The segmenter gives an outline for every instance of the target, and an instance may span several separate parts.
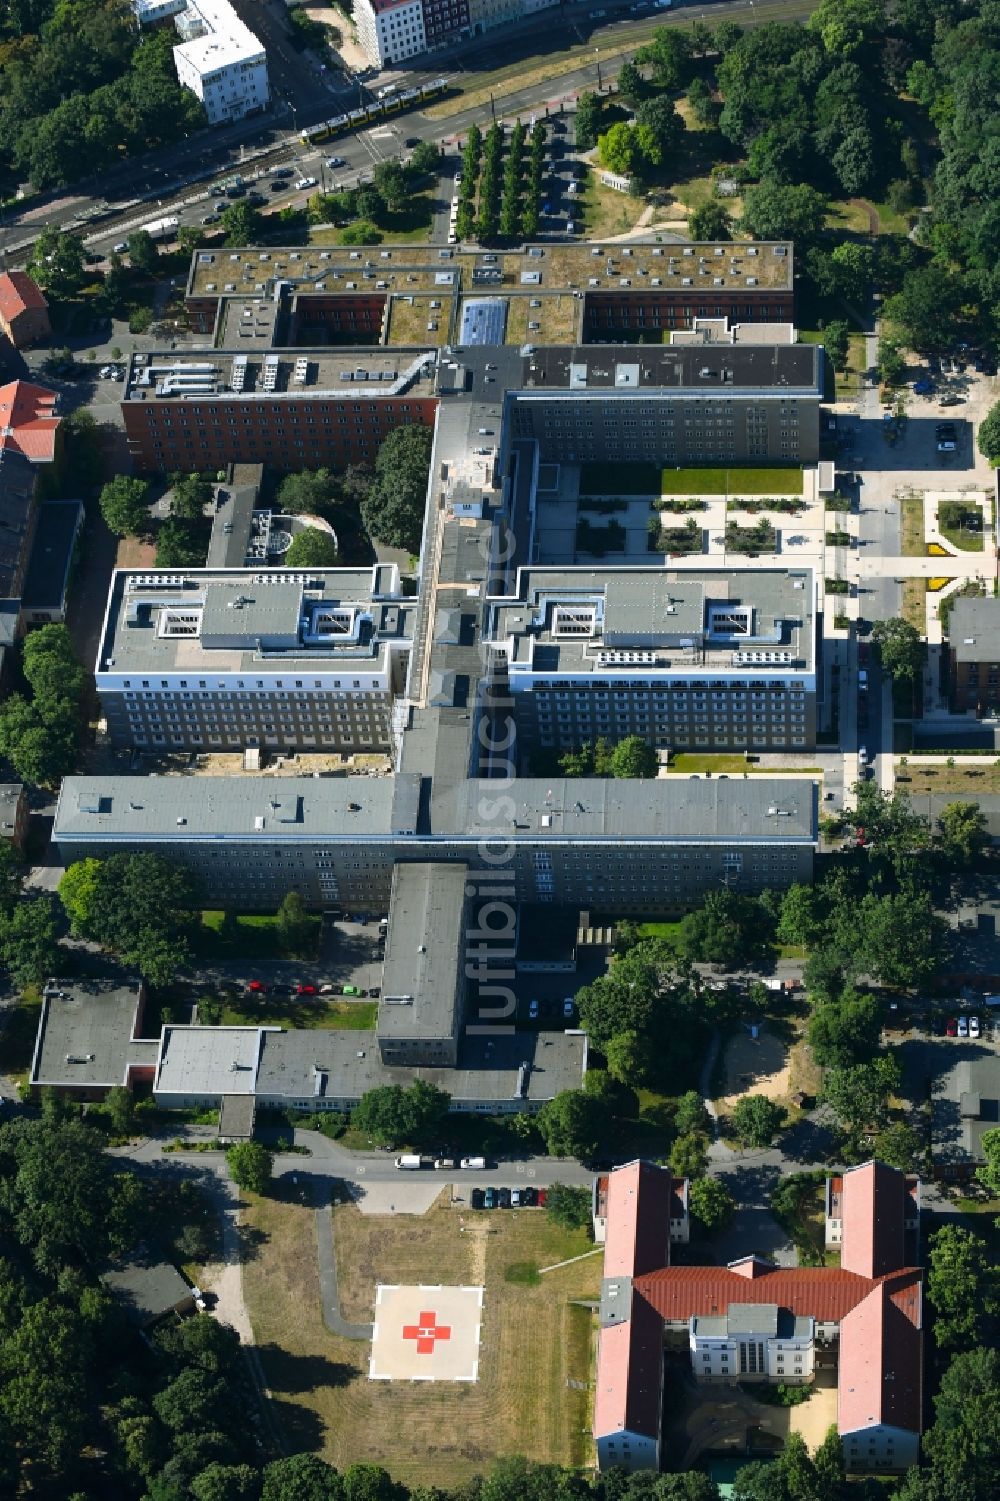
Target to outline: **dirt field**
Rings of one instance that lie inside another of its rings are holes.
[[[405,1483],[456,1487],[503,1454],[525,1452],[535,1459],[582,1465],[590,1460],[589,1417],[593,1315],[569,1300],[598,1296],[602,1260],[597,1255],[538,1277],[537,1269],[588,1250],[583,1232],[564,1233],[537,1210],[476,1215],[451,1209],[443,1200],[425,1216],[363,1217],[352,1204],[336,1209],[334,1222],[342,1311],[348,1320],[372,1319],[376,1284],[427,1282],[485,1286],[478,1382],[474,1385],[370,1382],[367,1378],[370,1344],[337,1339],[326,1332],[320,1313],[313,1209],[264,1199],[249,1210],[250,1230],[260,1242],[245,1269],[245,1292],[264,1369],[291,1446],[314,1449],[340,1468],[360,1459],[382,1464]]]
[[[748,1093],[762,1094],[773,1100],[784,1101],[788,1098],[790,1070],[788,1045],[764,1027],[756,1039],[743,1027],[733,1036],[728,1045],[725,1058],[725,1093],[721,1102],[727,1110],[732,1109],[741,1096]]]

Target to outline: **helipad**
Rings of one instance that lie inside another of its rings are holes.
[[[372,1380],[429,1381],[477,1381],[483,1294],[483,1287],[378,1285],[369,1375]]]

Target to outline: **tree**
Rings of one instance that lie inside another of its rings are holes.
[[[233,1144],[227,1151],[226,1159],[231,1177],[238,1187],[261,1195],[266,1192],[271,1180],[273,1168],[273,1154],[259,1142],[247,1141]]]
[[[144,274],[151,274],[155,271],[158,259],[157,246],[149,232],[142,228],[129,235],[127,244],[129,260],[134,270]]]
[[[601,163],[610,171],[626,177],[636,171],[641,164],[642,153],[637,128],[625,121],[618,121],[610,126],[606,132],[599,136],[597,144]]]
[[[924,352],[941,352],[952,344],[959,330],[966,291],[960,276],[935,261],[908,272],[899,291],[887,300],[883,316],[899,329],[903,341],[908,347]]]
[[[184,253],[189,254],[203,245],[206,239],[205,232],[201,227],[183,225],[178,228],[177,239],[179,249]]]
[[[216,1462],[208,1466],[190,1481],[190,1492],[195,1501],[256,1501],[260,1494],[260,1478],[257,1469],[249,1464],[225,1465]]]
[[[636,62],[642,65],[651,65],[655,83],[665,91],[673,91],[684,87],[692,73],[692,47],[690,37],[678,28],[656,27],[649,43],[640,48],[636,55]]]
[[[149,527],[148,494],[149,488],[147,482],[130,476],[118,475],[102,487],[99,503],[102,515],[109,529],[118,536],[143,535]]]
[[[648,1033],[659,994],[659,979],[656,968],[641,947],[613,960],[608,973],[578,991],[576,1000],[581,1022],[596,1047],[605,1047],[616,1035],[631,1032],[643,1037]]]
[[[337,481],[328,469],[320,468],[315,470],[304,470],[286,475],[277,489],[276,501],[278,509],[287,514],[298,515],[303,514],[328,515],[337,497]]]
[[[575,117],[575,142],[578,149],[585,151],[590,149],[597,143],[603,111],[603,101],[596,93],[586,92],[579,96]]]
[[[646,89],[645,81],[640,71],[633,62],[627,60],[621,64],[618,76],[618,92],[620,97],[634,105],[644,96]]]
[[[367,1092],[353,1112],[352,1123],[359,1129],[366,1132],[375,1140],[385,1145],[404,1143],[419,1145],[434,1138],[439,1133],[450,1104],[450,1096],[444,1091],[421,1080],[406,1088],[399,1086],[381,1086]]]
[[[721,105],[717,100],[710,84],[700,77],[695,77],[689,86],[687,94],[688,104],[695,119],[705,128],[716,128],[721,112]]]
[[[72,882],[67,889],[73,909],[68,908],[77,934],[100,944],[155,983],[167,984],[187,961],[190,950],[190,934],[195,923],[196,889],[188,871],[154,854],[120,854],[96,863],[96,890],[84,889],[84,904],[82,908],[80,888]]]
[[[11,916],[20,892],[23,872],[16,847],[7,839],[0,841],[0,922]]]
[[[661,163],[677,148],[685,131],[684,122],[672,99],[662,94],[646,100],[640,104],[636,112],[636,119],[641,132],[643,127],[651,133],[656,153],[655,157],[646,147],[644,153],[650,161]]]
[[[153,1397],[153,1406],[161,1422],[175,1435],[207,1432],[218,1424],[219,1414],[227,1409],[226,1386],[222,1378],[214,1376],[195,1367],[190,1367],[181,1371],[177,1377]]]
[[[417,146],[412,149],[409,160],[410,171],[419,176],[434,174],[440,170],[441,162],[441,153],[439,147],[432,141],[420,141]]]
[[[952,802],[943,808],[937,821],[940,834],[940,845],[947,862],[953,867],[967,867],[975,863],[990,844],[990,838],[987,820],[978,803]]]
[[[735,1212],[736,1205],[732,1195],[720,1180],[715,1178],[699,1178],[689,1184],[689,1208],[691,1214],[708,1234],[725,1227],[731,1220]]]
[[[77,755],[78,713],[76,705],[63,701],[48,706],[44,715],[15,693],[0,706],[0,752],[10,760],[20,780],[43,786],[53,786],[74,769]]]
[[[556,1223],[568,1229],[585,1228],[591,1226],[592,1212],[592,1196],[590,1190],[581,1186],[556,1183],[547,1188],[546,1206],[549,1217]]]
[[[0,1345],[0,1366],[5,1378],[0,1390],[0,1412],[26,1445],[42,1457],[54,1473],[69,1469],[85,1440],[88,1423],[88,1399],[93,1395],[87,1369],[93,1348],[79,1317],[52,1298],[41,1299],[25,1309],[17,1328]]]
[[[257,243],[260,237],[261,217],[258,211],[244,199],[230,204],[221,215],[221,226],[225,236],[224,243],[230,247],[240,247]]]
[[[410,197],[410,184],[406,173],[400,163],[392,159],[376,163],[373,172],[373,183],[388,210],[394,212],[402,208]]]
[[[827,1071],[823,1087],[823,1098],[835,1112],[848,1135],[853,1136],[867,1129],[883,1130],[889,1119],[889,1096],[898,1088],[900,1075],[898,1062],[892,1054],[882,1054],[867,1062],[844,1068],[832,1068]]]
[[[984,1165],[977,1169],[976,1176],[994,1195],[1000,1196],[1000,1128],[994,1128],[983,1133],[981,1140],[981,1146],[985,1161]]]
[[[301,894],[296,890],[291,890],[283,898],[277,913],[277,928],[283,951],[288,954],[302,953],[307,947],[312,931],[312,924]]]
[[[807,184],[787,185],[765,181],[746,190],[741,227],[746,233],[763,240],[793,240],[806,247],[818,238],[823,226],[827,205],[824,196]]]
[[[133,1132],[135,1117],[133,1097],[129,1089],[122,1086],[114,1086],[109,1090],[105,1100],[105,1105],[113,1132],[119,1136],[128,1136]]]
[[[980,424],[977,437],[977,443],[980,453],[994,467],[1000,466],[1000,402],[993,405]]]
[[[733,1130],[738,1139],[748,1146],[759,1149],[769,1146],[784,1119],[784,1112],[781,1106],[764,1095],[744,1095],[736,1103],[731,1120]]]
[[[825,1067],[848,1067],[871,1055],[876,1048],[881,1033],[882,1017],[878,1002],[871,996],[848,989],[837,999],[824,1000],[814,1007],[808,1023],[808,1040],[816,1061]]]
[[[18,903],[9,917],[0,918],[0,956],[16,985],[20,987],[41,983],[50,974],[57,970],[59,957],[53,899],[46,894]]]
[[[397,428],[381,443],[375,465],[375,479],[370,491],[361,501],[361,518],[369,535],[390,546],[406,548],[414,552],[419,548],[425,507],[432,438],[431,428],[416,424]]]
[[[305,1452],[272,1461],[264,1467],[261,1501],[341,1501],[342,1493],[341,1479],[337,1471],[317,1456]]]
[[[692,212],[688,221],[688,231],[691,239],[696,242],[721,242],[731,240],[732,216],[729,211],[720,200],[712,198],[707,200]]]
[[[611,755],[611,770],[614,777],[624,779],[628,778],[645,779],[655,778],[658,770],[658,760],[656,751],[641,736],[633,735],[625,738],[616,745]]]
[[[881,662],[886,671],[895,679],[910,683],[923,669],[924,649],[920,634],[908,621],[900,618],[876,621],[872,631],[872,638],[879,648]]]
[[[678,1101],[674,1117],[674,1126],[678,1133],[685,1134],[695,1131],[707,1132],[710,1125],[710,1118],[703,1099],[698,1090],[689,1090],[682,1095]]]
[[[921,1153],[921,1139],[915,1130],[903,1122],[897,1122],[886,1127],[876,1138],[872,1155],[878,1160],[907,1173],[914,1171]]]
[[[827,355],[836,369],[843,370],[846,366],[848,361],[849,341],[849,326],[845,320],[831,320],[824,331],[823,342]]]
[[[295,535],[283,558],[284,565],[290,567],[335,567],[340,559],[336,537],[315,527],[309,527]]]
[[[935,1312],[935,1338],[939,1349],[957,1349],[985,1341],[987,1323],[1000,1309],[1000,1285],[997,1271],[984,1239],[961,1226],[947,1224],[931,1236],[927,1276],[927,1296]]]
[[[568,1090],[560,1093],[543,1105],[537,1116],[538,1127],[550,1154],[558,1157],[573,1156],[586,1161],[597,1154],[608,1124],[608,1111],[602,1100],[581,1090]]]
[[[1000,1468],[1000,1355],[995,1348],[977,1348],[955,1355],[941,1380],[939,1392],[934,1400],[935,1420],[925,1436],[923,1447],[938,1487],[926,1501],[995,1501],[997,1472]]]
[[[42,228],[33,246],[27,267],[29,273],[39,286],[60,297],[70,297],[80,289],[85,279],[85,252],[82,240],[77,236],[53,227]]]
[[[178,473],[171,476],[171,487],[170,512],[172,517],[191,522],[201,521],[205,515],[205,508],[212,501],[213,489],[210,480],[196,473]]]
[[[888,339],[880,339],[877,347],[876,368],[880,381],[886,386],[892,388],[901,384],[905,380],[906,362],[896,343]]]
[[[708,1163],[708,1138],[703,1132],[693,1131],[678,1136],[673,1143],[669,1157],[670,1170],[675,1177],[693,1179],[704,1177]]]
[[[820,914],[816,888],[797,883],[789,887],[782,898],[776,937],[780,943],[809,946],[818,938],[823,930],[823,922]]]
[[[199,567],[204,564],[207,553],[208,536],[204,529],[170,516],[159,527],[156,538],[156,566],[162,568],[176,568]]]
[[[347,1467],[342,1476],[344,1501],[403,1501],[402,1488],[395,1483],[385,1469],[375,1464],[367,1463],[356,1463]]]
[[[613,1079],[631,1086],[642,1085],[647,1079],[649,1066],[648,1045],[635,1030],[627,1030],[609,1037],[604,1049],[608,1072]]]
[[[727,887],[719,891],[710,891],[699,909],[686,915],[682,921],[679,939],[681,950],[689,960],[705,962],[729,969],[766,954],[770,948],[773,925],[758,900]]]
[[[79,861],[68,867],[59,882],[58,896],[69,918],[72,932],[77,937],[86,936],[99,894],[102,862],[92,857]]]

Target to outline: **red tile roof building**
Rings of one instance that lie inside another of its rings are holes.
[[[5,335],[17,349],[22,349],[41,339],[48,338],[51,333],[47,302],[33,279],[22,271],[0,272],[0,334]]]
[[[0,452],[16,454],[34,464],[52,462],[55,456],[56,435],[62,419],[56,414],[57,395],[46,388],[20,379],[0,386]]]
[[[752,1255],[725,1267],[669,1266],[669,1208],[673,1184],[668,1171],[638,1161],[609,1173],[607,1181],[605,1262],[597,1370],[594,1427],[599,1467],[659,1468],[661,1453],[663,1337],[686,1335],[696,1379],[703,1382],[780,1379],[790,1383],[810,1380],[815,1346],[838,1346],[838,1425],[849,1470],[902,1470],[917,1461],[922,1420],[922,1271],[905,1265],[905,1232],[910,1220],[915,1184],[896,1170],[874,1162],[844,1173],[836,1192],[842,1201],[843,1246],[841,1267],[783,1268]],[[650,1261],[665,1239],[668,1251],[654,1267]]]

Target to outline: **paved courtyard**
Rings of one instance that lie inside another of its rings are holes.
[[[377,1289],[369,1378],[373,1380],[408,1381],[457,1381],[474,1382],[478,1381],[483,1287],[395,1286],[380,1284]]]

